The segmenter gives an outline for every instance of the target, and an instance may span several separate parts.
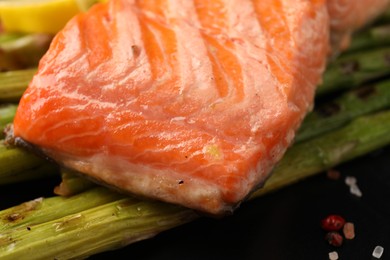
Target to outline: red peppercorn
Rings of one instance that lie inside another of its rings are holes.
[[[326,234],[325,238],[328,242],[331,245],[336,247],[340,247],[343,243],[343,238],[340,233],[339,233],[335,231],[331,231]]]
[[[329,231],[337,231],[344,227],[345,221],[346,220],[342,217],[338,215],[329,215],[328,217],[324,218],[321,222],[321,226],[324,230]]]

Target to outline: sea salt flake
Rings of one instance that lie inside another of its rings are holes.
[[[355,235],[355,233],[354,224],[350,222],[348,222],[344,224],[343,229],[344,237],[347,239],[354,239]]]
[[[350,193],[358,197],[362,197],[362,193],[359,187],[355,184],[356,185],[351,185],[350,188]]]
[[[331,252],[329,252],[329,260],[338,260],[339,258],[338,253],[335,251]]]
[[[379,259],[382,257],[384,250],[385,249],[381,246],[376,246],[372,254],[373,257]]]
[[[345,179],[345,183],[349,186],[351,186],[356,185],[357,181],[357,179],[355,177],[351,176],[347,176]]]

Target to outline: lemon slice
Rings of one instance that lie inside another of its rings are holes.
[[[76,14],[89,8],[94,3],[98,1],[94,0],[0,0],[0,17],[2,25],[5,31],[13,32],[32,33],[56,33]]]

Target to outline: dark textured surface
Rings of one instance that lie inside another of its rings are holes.
[[[390,259],[390,165],[390,147],[384,149],[342,165],[336,168],[342,174],[341,179],[336,181],[327,179],[324,173],[274,193],[244,204],[231,216],[221,219],[213,219],[203,218],[188,224],[163,233],[150,240],[142,241],[117,251],[103,253],[89,259],[214,259],[279,259],[296,260],[328,259],[328,253],[334,250],[338,251],[340,259],[371,259],[371,253],[376,245],[381,245],[386,249],[382,259]],[[51,189],[57,180],[49,180],[25,184],[9,185],[0,189],[0,204],[2,208],[43,195],[51,195]],[[326,244],[324,237],[325,233],[320,227],[320,220],[328,214],[339,214],[355,224],[356,238],[345,242],[341,248],[334,248]],[[363,198],[358,198],[350,194],[343,180],[346,175],[355,176],[363,193]]]

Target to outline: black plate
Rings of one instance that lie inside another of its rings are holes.
[[[337,181],[328,179],[324,173],[253,201],[245,203],[231,216],[219,220],[204,218],[160,234],[154,238],[136,243],[119,250],[104,253],[91,257],[90,259],[197,259],[226,259],[309,260],[328,259],[328,252],[337,251],[340,259],[372,259],[371,254],[376,245],[381,245],[386,249],[382,259],[390,259],[390,165],[390,146],[365,156],[337,167],[343,176]],[[0,192],[1,200],[0,204],[1,208],[43,195],[50,195],[52,187],[57,180],[49,180],[23,184],[11,185],[2,188]],[[324,239],[325,232],[320,228],[320,220],[330,214],[338,214],[355,224],[356,232],[355,239],[345,241],[342,247],[336,248],[328,245]],[[361,198],[351,195],[344,181],[344,176],[355,176],[363,194]]]

